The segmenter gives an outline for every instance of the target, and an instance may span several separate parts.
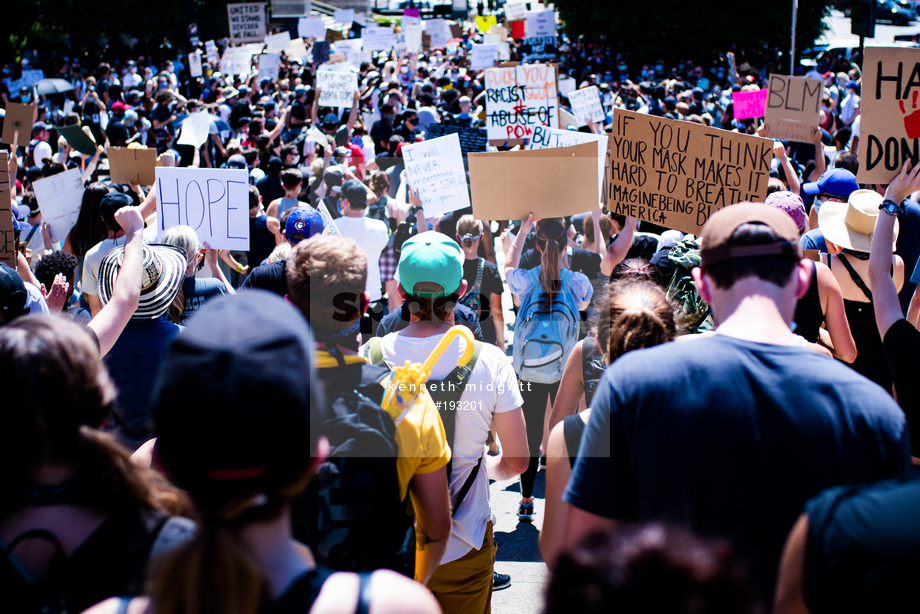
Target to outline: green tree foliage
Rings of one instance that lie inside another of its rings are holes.
[[[702,2],[688,2],[684,0],[658,0],[652,3],[632,0],[554,0],[568,35],[585,35],[588,39],[601,40],[634,58],[647,61],[659,58],[714,59],[731,49],[752,53],[777,50],[788,54],[792,16],[792,0],[749,2],[734,0],[710,0]],[[831,0],[799,0],[797,27],[797,49],[809,48],[825,29],[823,19],[828,13]]]

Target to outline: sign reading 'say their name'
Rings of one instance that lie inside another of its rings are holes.
[[[157,229],[160,237],[167,228],[185,224],[195,230],[200,241],[208,243],[211,248],[247,251],[249,247],[249,208],[248,173],[243,169],[207,169],[156,167]]]
[[[859,166],[858,181],[862,183],[883,184],[889,183],[898,173],[905,160],[910,160],[913,166],[920,161],[920,49],[913,48],[900,48],[866,47],[862,84],[860,139],[858,148]]]
[[[688,122],[672,120],[616,109],[614,113],[613,129],[608,139],[610,187],[607,209],[614,214],[630,216],[684,232],[698,234],[711,214],[724,207],[743,201],[763,202],[766,196],[772,157],[773,140],[730,132]]]

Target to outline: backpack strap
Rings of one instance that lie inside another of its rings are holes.
[[[359,587],[358,602],[356,607],[355,614],[369,614],[371,599],[371,592],[370,588],[371,582],[371,574],[374,572],[363,572],[359,574]]]
[[[456,502],[453,506],[452,511],[452,517],[455,517],[463,501],[473,485],[479,473],[483,458],[481,455],[473,469],[458,493]]]
[[[844,266],[855,285],[859,288],[870,302],[873,300],[871,291],[849,262],[843,253],[838,254],[838,258]]]
[[[379,366],[383,366],[385,363],[382,347],[382,339],[379,337],[373,337],[367,342],[368,350],[368,357],[372,365]]]

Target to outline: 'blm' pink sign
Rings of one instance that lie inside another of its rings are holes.
[[[755,91],[749,91],[733,92],[732,95],[734,114],[734,119],[747,119],[764,117],[768,92],[767,88]]]

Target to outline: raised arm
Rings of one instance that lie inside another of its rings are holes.
[[[633,243],[634,237],[638,222],[637,218],[627,217],[623,228],[617,237],[606,250],[606,253],[601,263],[600,270],[603,275],[608,276],[612,273],[614,268],[625,259]],[[603,234],[596,234],[595,242],[599,244],[603,244]],[[595,232],[600,232],[597,228]]]
[[[529,214],[527,218],[523,223],[516,237],[510,248],[510,252],[507,256],[504,272],[507,281],[510,271],[517,268],[521,257],[523,246],[534,222],[533,215]]]
[[[812,182],[819,180],[826,170],[826,162],[825,158],[822,138],[823,134],[820,128],[813,128],[813,138],[815,146],[815,168],[809,176],[807,181]]]

